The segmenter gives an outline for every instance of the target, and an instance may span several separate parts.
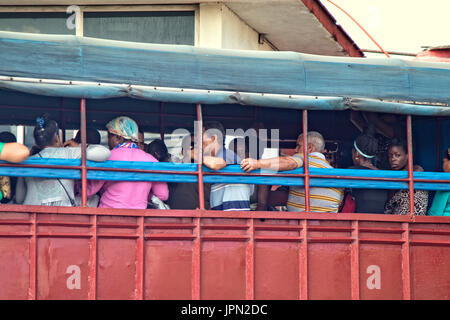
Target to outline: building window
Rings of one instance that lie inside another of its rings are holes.
[[[69,29],[66,24],[67,18],[70,16],[64,12],[0,12],[0,31],[7,31],[44,34],[69,34],[75,35],[75,29]]]
[[[117,40],[150,43],[171,44],[194,45],[195,39],[195,11],[152,11],[148,12],[84,12],[84,36],[89,37]]]

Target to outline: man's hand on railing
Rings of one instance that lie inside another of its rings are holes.
[[[246,158],[241,161],[241,169],[246,172],[250,172],[259,169],[258,160],[250,158]]]

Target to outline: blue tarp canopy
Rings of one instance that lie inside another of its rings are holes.
[[[334,110],[350,109],[420,115],[450,116],[450,64],[409,61],[394,59],[370,59],[320,56],[290,52],[268,52],[203,48],[190,46],[148,44],[69,36],[0,32],[0,88],[42,95],[75,98],[103,98],[126,97],[166,102],[216,104],[237,104],[297,109]]]

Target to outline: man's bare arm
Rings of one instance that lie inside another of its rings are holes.
[[[222,158],[215,157],[211,156],[204,156],[203,159],[203,164],[209,168],[213,170],[219,170],[225,167],[226,165],[226,161]]]
[[[241,168],[243,171],[250,172],[259,169],[267,169],[275,171],[282,171],[293,170],[299,167],[296,161],[288,157],[275,157],[277,158],[263,159],[258,160],[247,158],[241,161]]]
[[[0,156],[0,160],[3,160],[16,163],[21,162],[27,159],[30,153],[29,149],[24,145],[19,143],[5,143],[1,152]]]

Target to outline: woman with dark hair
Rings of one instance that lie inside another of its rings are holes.
[[[171,156],[168,151],[167,147],[163,141],[159,139],[155,139],[149,144],[145,146],[145,152],[149,153],[150,154],[154,157],[160,162],[170,162],[171,160]]]
[[[389,170],[390,168],[388,156],[388,152],[391,140],[395,138],[398,139],[406,139],[406,117],[394,114],[374,112],[364,112],[351,110],[351,121],[361,132],[365,132],[368,126],[373,126],[373,137],[375,137],[378,143],[378,150],[376,156],[376,160],[375,164],[378,169],[383,170]]]
[[[406,142],[403,140],[393,139],[390,145],[388,154],[389,156],[389,162],[392,170],[408,170],[408,151]],[[389,196],[385,206],[385,213],[401,215],[410,214],[409,199],[409,190],[403,190],[390,191]],[[417,215],[425,215],[426,213],[428,202],[428,192],[424,190],[414,190],[414,213]],[[423,171],[423,168],[415,164],[412,171]]]
[[[437,191],[435,195],[431,206],[429,210],[428,215],[433,216],[450,216],[450,191]],[[450,172],[450,148],[444,151],[443,162],[443,172]]]
[[[86,131],[86,141],[87,145],[92,144],[100,144],[101,142],[101,136],[99,131],[93,128],[87,128]],[[79,130],[74,138],[65,142],[63,145],[65,147],[69,146],[70,147],[77,147],[82,144],[81,143],[81,130]]]
[[[80,199],[74,197],[74,180],[66,179],[55,179],[45,178],[27,177],[18,179],[16,191],[16,202],[28,205],[67,206],[75,206],[80,204]],[[35,141],[37,152],[33,157],[46,158],[77,159],[81,158],[81,147],[71,147],[63,148],[59,135],[59,128],[57,122],[44,115],[36,119],[36,125],[33,133]],[[86,150],[86,155],[88,160],[100,162],[106,161],[110,157],[110,152],[107,148],[100,145],[90,145]],[[94,202],[87,205],[96,206]]]
[[[378,151],[378,141],[374,136],[374,131],[371,131],[371,127],[369,127],[367,132],[360,135],[356,138],[353,144],[352,155],[354,165],[348,169],[362,169],[379,170],[373,163],[373,162]],[[355,208],[355,212],[360,213],[384,213],[384,207],[387,197],[387,191],[382,189],[358,189],[354,188],[351,193],[355,200],[356,207]]]

